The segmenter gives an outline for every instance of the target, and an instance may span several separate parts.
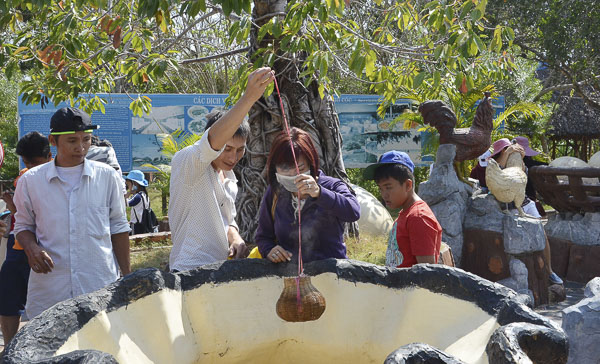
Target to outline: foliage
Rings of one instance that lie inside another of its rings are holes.
[[[600,2],[583,0],[534,0],[528,1],[512,0],[490,2],[488,17],[494,22],[506,24],[514,29],[515,35],[514,43],[522,49],[521,55],[541,63],[551,71],[547,78],[543,90],[538,94],[538,98],[552,91],[570,91],[585,99],[590,106],[600,110],[600,36]]]
[[[377,184],[372,180],[368,180],[363,177],[363,170],[365,169],[359,168],[347,168],[346,170],[348,177],[349,181],[353,184],[357,185],[366,190],[378,199],[381,200],[381,196]]]
[[[18,86],[16,82],[7,80],[3,75],[0,75],[0,140],[3,145],[5,153],[4,163],[0,170],[0,180],[11,180],[17,177],[19,170],[19,162],[18,157],[15,152],[16,145],[18,140],[17,115],[17,98]]]
[[[166,88],[178,88],[174,80],[164,81],[185,65],[222,58],[224,53],[206,54],[211,52],[230,51],[229,56],[238,54],[246,49],[251,27],[259,27],[258,40],[281,39],[277,46],[273,43],[256,51],[251,65],[235,65],[230,69],[238,69],[237,75],[226,75],[238,80],[231,90],[231,100],[235,100],[243,92],[245,76],[250,69],[265,65],[274,65],[277,59],[307,54],[301,72],[306,86],[317,80],[320,94],[332,86],[330,69],[369,84],[371,92],[383,95],[388,103],[398,98],[398,86],[418,88],[422,83],[432,87],[473,87],[477,79],[484,76],[500,77],[512,66],[511,58],[502,52],[511,46],[514,32],[508,27],[488,23],[484,16],[488,0],[436,1],[425,2],[417,0],[393,1],[289,0],[283,12],[256,24],[250,18],[251,0],[192,0],[136,0],[126,2],[101,0],[80,1],[64,0],[59,2],[45,1],[12,0],[0,3],[0,29],[6,36],[0,52],[0,66],[9,78],[19,69],[26,69],[31,78],[21,83],[21,91],[29,104],[67,101],[88,110],[104,110],[104,100],[98,97],[86,99],[80,95],[118,91],[133,92],[131,108],[136,115],[148,112],[152,101],[139,95],[157,83]],[[215,19],[223,19],[216,27],[204,27]],[[201,43],[202,39],[213,39],[209,45]]]

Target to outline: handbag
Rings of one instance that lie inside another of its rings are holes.
[[[149,205],[146,209],[143,196],[142,197],[143,211],[141,221],[139,218],[134,208],[134,214],[136,218],[137,222],[133,224],[133,235],[155,232],[155,228],[159,225],[155,214]]]

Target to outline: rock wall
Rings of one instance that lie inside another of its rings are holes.
[[[585,213],[585,215],[569,213],[559,213],[549,218],[548,222],[544,227],[551,246],[552,256],[552,265],[553,269],[558,275],[571,281],[585,283],[595,277],[600,276],[600,234],[600,213]]]

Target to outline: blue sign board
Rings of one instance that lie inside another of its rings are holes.
[[[189,133],[202,133],[206,124],[206,115],[214,109],[225,107],[226,94],[148,94],[152,101],[152,112],[142,117],[134,116],[129,108],[131,98],[124,94],[98,95],[107,101],[104,114],[98,111],[93,113],[92,122],[101,126],[95,133],[102,139],[107,139],[112,143],[123,171],[134,169],[146,169],[141,166],[147,163],[156,165],[169,163],[168,159],[161,153],[162,139],[167,135],[179,129]],[[432,161],[431,157],[422,157],[421,146],[427,134],[414,129],[404,129],[402,123],[398,123],[390,129],[390,122],[406,109],[411,107],[411,100],[399,100],[387,110],[386,115],[382,120],[377,114],[377,108],[380,98],[376,95],[342,95],[335,98],[335,106],[339,116],[341,133],[343,138],[343,158],[345,166],[350,168],[361,167],[376,162],[378,157],[386,151],[393,149],[401,150],[409,153],[416,165],[426,165]],[[68,106],[64,104],[43,108],[38,105],[26,105],[19,99],[19,136],[31,131],[39,131],[45,135],[49,135],[49,122],[52,115],[58,108]],[[495,108],[504,110],[504,101],[502,97],[501,105],[495,100]]]

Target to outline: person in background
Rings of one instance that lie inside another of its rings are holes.
[[[125,178],[125,182],[127,187],[127,192],[125,197],[127,201],[127,205],[131,208],[130,217],[133,235],[141,234],[150,232],[141,229],[140,225],[135,225],[142,222],[142,217],[145,209],[150,208],[150,202],[146,188],[148,186],[148,182],[145,178],[143,172],[139,170],[131,170]]]
[[[521,136],[513,138],[513,143],[519,144],[524,150],[524,154],[523,161],[527,169],[528,179],[526,187],[526,196],[535,203],[538,212],[542,217],[546,216],[546,212],[541,204],[537,199],[537,194],[531,178],[529,178],[529,171],[531,167],[536,166],[544,165],[548,165],[548,163],[536,160],[532,157],[539,155],[541,153],[532,149],[531,149],[528,137]]]
[[[396,267],[409,267],[419,263],[437,263],[441,246],[442,228],[427,203],[420,198],[414,190],[414,164],[407,153],[397,151],[390,151],[381,155],[378,163],[369,166],[364,170],[363,175],[366,179],[375,180],[379,188],[382,197],[389,209],[402,208],[395,223],[396,233],[396,240],[389,239],[386,255],[386,265]]]
[[[527,138],[521,137],[517,137],[512,141],[506,138],[499,139],[493,143],[493,152],[491,158],[495,159],[500,167],[504,168],[510,154],[515,153],[519,153],[525,162],[525,157],[531,157],[540,153],[531,150]],[[535,218],[542,218],[539,212],[535,201],[530,198],[526,189],[526,197],[521,207],[525,213]],[[550,246],[547,242],[545,245],[544,253],[550,272],[549,283],[562,285],[564,281],[551,269],[551,255]],[[487,189],[487,185],[485,181],[485,174],[486,168],[478,164],[471,172],[471,177],[475,177],[479,180],[480,186]],[[516,214],[517,209],[512,202],[507,207]],[[524,163],[525,172],[527,173],[527,167]],[[535,196],[535,189],[531,193]],[[526,144],[522,138],[527,139]],[[528,186],[530,182],[528,177]],[[530,186],[533,190],[533,185]]]
[[[287,262],[298,258],[298,209],[301,213],[302,243],[302,258],[304,262],[331,258],[346,259],[346,248],[343,238],[345,223],[357,221],[360,217],[360,207],[356,197],[342,180],[327,176],[319,169],[319,157],[309,134],[299,128],[291,128],[290,136],[284,131],[277,135],[272,144],[267,161],[268,186],[261,203],[255,240],[261,255],[274,263]],[[292,143],[300,174],[297,173],[291,146]]]
[[[172,160],[169,209],[169,221],[172,233],[173,247],[171,251],[169,263],[171,270],[176,271],[190,270],[203,265],[230,258],[244,258],[247,254],[247,247],[240,235],[235,220],[236,213],[235,200],[237,193],[237,180],[232,170],[245,153],[247,139],[250,133],[250,127],[245,118],[254,104],[263,94],[266,88],[274,79],[274,75],[270,68],[264,67],[256,70],[249,74],[245,93],[235,105],[224,114],[207,116],[206,130],[198,142],[177,152]]]
[[[6,258],[0,269],[0,324],[4,340],[4,346],[8,345],[18,330],[22,314],[25,308],[30,270],[26,255],[19,243],[15,239],[15,235],[11,233],[8,239]],[[27,170],[51,161],[52,157],[48,138],[37,132],[30,132],[21,138],[16,144],[16,154],[20,156],[26,168],[22,170],[14,182],[15,188],[19,179]],[[14,226],[14,217],[17,211],[11,193],[6,191],[2,197],[12,215],[12,226]]]
[[[123,275],[130,274],[129,243],[129,225],[126,214],[121,177],[111,166],[84,158],[91,144],[91,132],[98,127],[92,124],[90,116],[81,110],[69,107],[60,109],[53,114],[50,121],[50,143],[58,148],[54,161],[31,169],[20,178],[14,198],[17,209],[14,234],[26,253],[31,269],[27,296],[26,313],[30,319],[58,302],[100,289],[119,278],[119,266]]]
[[[117,159],[115,151],[111,143],[107,139],[101,140],[96,135],[92,135],[91,145],[86,155],[87,159],[93,160],[107,164],[114,168],[120,175],[122,172],[120,165]]]

